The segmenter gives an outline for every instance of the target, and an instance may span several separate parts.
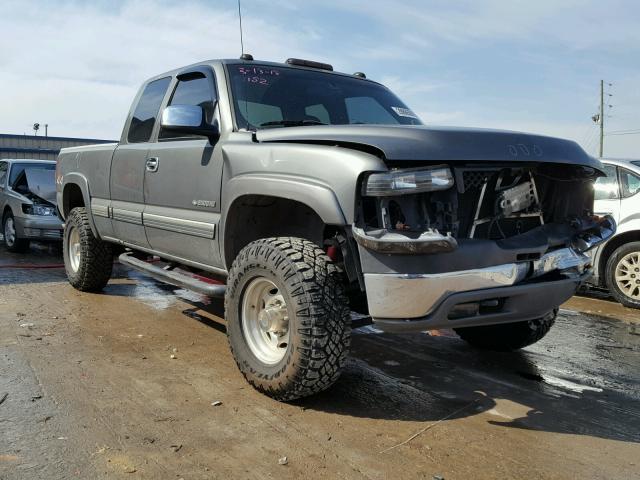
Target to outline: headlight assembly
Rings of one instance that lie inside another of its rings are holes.
[[[370,174],[366,179],[363,185],[363,196],[392,196],[445,190],[453,186],[454,182],[453,176],[449,167],[445,165],[439,165],[439,166],[392,170],[386,172]]]
[[[27,204],[22,204],[22,212],[28,215],[47,216],[52,216],[56,215],[55,207],[51,206],[34,204],[35,205]]]

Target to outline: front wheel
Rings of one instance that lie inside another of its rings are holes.
[[[28,250],[30,241],[27,239],[19,238],[17,231],[14,217],[11,211],[9,211],[4,215],[3,222],[3,232],[5,247],[11,252],[18,253],[22,253]]]
[[[615,250],[609,258],[606,265],[606,275],[605,277],[608,288],[617,301],[628,307],[635,308],[640,308],[640,242],[631,242],[622,245]]]
[[[101,290],[107,283],[112,273],[113,257],[111,245],[95,237],[90,227],[88,215],[84,207],[78,207],[71,210],[66,220],[63,242],[63,253],[65,268],[69,282],[75,288],[81,291],[94,292]]]
[[[523,348],[539,341],[547,334],[555,322],[557,314],[557,308],[544,317],[538,319],[527,321],[503,324],[475,327],[460,328],[454,329],[461,338],[470,344],[476,347],[489,350],[502,351],[511,351]]]
[[[310,241],[289,237],[260,239],[246,246],[235,259],[229,273],[225,301],[228,340],[236,363],[248,382],[259,391],[277,400],[288,401],[315,394],[331,386],[337,379],[347,357],[350,343],[350,314],[340,272],[325,253]]]

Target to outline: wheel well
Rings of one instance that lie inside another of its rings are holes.
[[[64,187],[63,194],[63,198],[62,213],[64,218],[66,218],[71,210],[77,207],[81,207],[85,206],[84,202],[84,198],[81,191],[80,187],[76,184],[68,184]]]
[[[293,236],[308,239],[322,248],[326,226],[318,214],[311,208],[305,204],[294,200],[264,195],[245,195],[235,200],[227,212],[224,230],[224,254],[225,262],[228,268],[242,248],[253,241],[262,238],[278,236]]]
[[[600,283],[604,285],[606,276],[606,265],[609,258],[616,249],[625,244],[636,241],[640,241],[640,230],[636,230],[623,233],[612,238],[604,247],[600,257],[598,267]]]
[[[2,219],[0,220],[4,221],[4,219],[7,213],[11,211],[11,209],[8,205],[6,206],[5,207],[2,215]]]

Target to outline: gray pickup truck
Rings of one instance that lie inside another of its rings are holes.
[[[363,315],[384,330],[400,332],[452,328],[466,341],[481,348],[508,350],[524,347],[542,339],[554,322],[557,310],[592,273],[591,259],[584,253],[614,235],[615,220],[593,215],[594,180],[602,175],[602,165],[571,141],[507,131],[428,127],[388,89],[360,74],[335,73],[330,65],[299,59],[278,63],[256,61],[248,54],[238,60],[207,61],[161,74],[145,82],[133,102],[119,143],[62,149],[57,166],[57,206],[65,223],[64,258],[70,284],[81,291],[99,291],[110,279],[113,257],[158,279],[214,297],[224,297],[228,339],[239,369],[256,389],[279,400],[293,400],[328,388],[337,378],[348,354],[352,312]]]

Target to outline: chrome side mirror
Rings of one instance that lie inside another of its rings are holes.
[[[212,144],[218,140],[220,133],[217,123],[210,124],[206,121],[204,111],[202,107],[194,105],[173,105],[165,108],[162,114],[161,123],[161,127],[166,130],[171,132],[206,136]]]

